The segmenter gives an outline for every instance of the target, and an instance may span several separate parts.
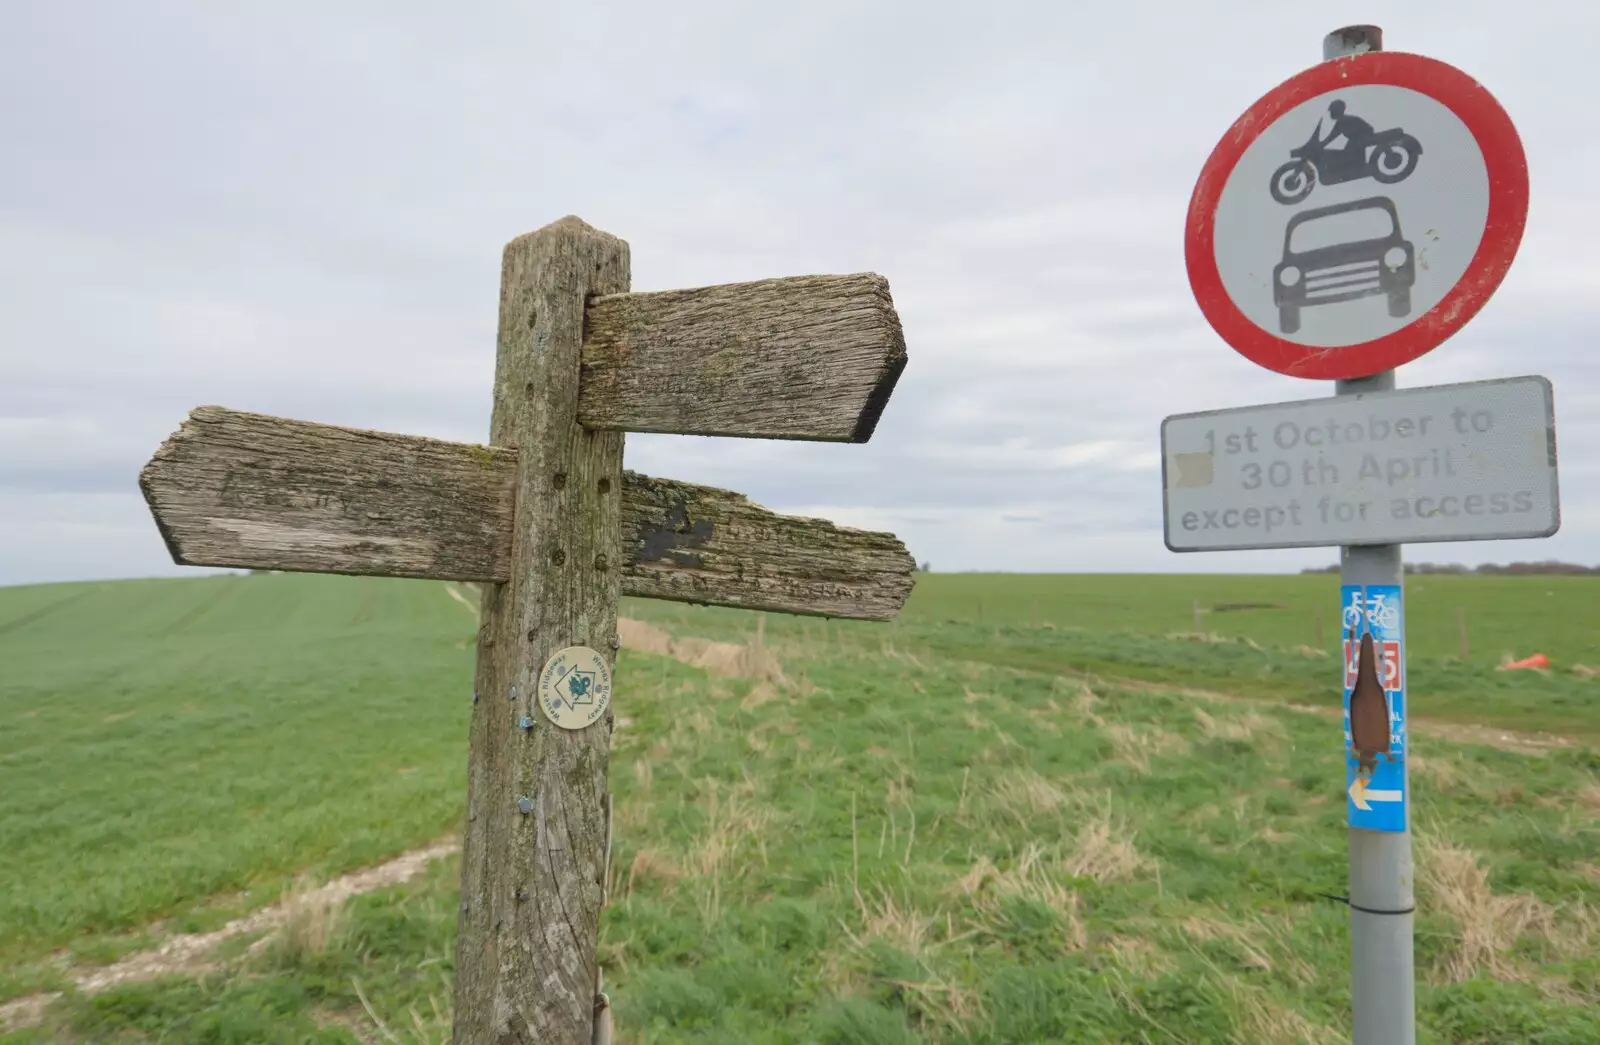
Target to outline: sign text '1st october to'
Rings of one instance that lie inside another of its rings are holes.
[[[1542,378],[1530,377],[1168,417],[1163,426],[1167,544],[1179,551],[1547,536],[1559,524],[1550,385]]]

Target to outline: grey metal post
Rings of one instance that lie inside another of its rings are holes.
[[[1414,876],[1410,830],[1398,833],[1349,828],[1351,976],[1354,1045],[1415,1045]],[[1341,551],[1341,579],[1343,585],[1403,584],[1401,545],[1342,546]],[[1322,45],[1324,61],[1362,52],[1382,50],[1382,30],[1374,26],[1348,26],[1327,34]],[[1395,389],[1395,372],[1390,369],[1366,378],[1336,381],[1336,395],[1357,395]],[[1403,785],[1409,795],[1409,779]],[[1408,776],[1408,764],[1401,770]]]

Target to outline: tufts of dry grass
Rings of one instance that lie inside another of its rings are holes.
[[[779,694],[776,686],[767,681],[758,681],[740,702],[741,709],[748,711],[762,706],[778,698]]]
[[[1576,793],[1576,805],[1581,809],[1588,811],[1591,815],[1600,816],[1600,783],[1591,783],[1579,789]]]
[[[936,940],[937,920],[882,889],[870,900],[857,895],[857,906],[862,925],[859,934],[843,925],[847,941],[845,948],[828,952],[822,965],[822,978],[840,994],[861,994],[876,985],[889,985],[909,996],[910,1008],[919,1012],[924,1021],[959,1031],[983,1013],[978,992],[947,981],[937,973],[928,961],[934,951],[949,939]],[[874,982],[860,972],[858,961],[876,939],[915,959],[919,967],[917,979],[896,978]]]
[[[1462,983],[1482,972],[1500,980],[1527,981],[1535,978],[1513,951],[1520,942],[1531,937],[1564,958],[1590,954],[1600,942],[1600,914],[1581,900],[1554,908],[1532,894],[1497,894],[1491,888],[1488,871],[1473,851],[1431,838],[1418,838],[1419,885],[1428,903],[1451,919],[1455,927],[1454,941],[1434,974],[1444,983]]]
[[[772,819],[769,808],[753,801],[754,787],[748,780],[727,790],[725,798],[717,781],[709,779],[706,783],[706,818],[704,827],[685,862],[696,873],[696,881],[701,889],[701,909],[707,922],[714,922],[720,917],[721,887],[724,877],[736,868],[735,857],[747,844],[753,846],[765,867],[767,860],[764,833]]]
[[[983,1015],[980,997],[975,991],[934,978],[912,981],[897,979],[886,982],[914,998],[913,1008],[919,1010],[924,1020],[935,1025],[944,1025],[959,1033],[969,1026],[972,1020]]]
[[[1459,792],[1464,789],[1473,790],[1472,783],[1456,759],[1442,756],[1431,756],[1408,755],[1407,759],[1410,772],[1441,791]]]
[[[1003,900],[1014,898],[1026,899],[1043,904],[1061,917],[1063,930],[1061,943],[1066,950],[1079,950],[1087,946],[1087,931],[1081,912],[1081,902],[1077,893],[1058,879],[1063,867],[1049,850],[1034,842],[1028,842],[1011,867],[1002,870],[987,857],[981,857],[967,873],[953,883],[954,890],[967,898],[976,914],[978,926],[985,931],[994,932],[993,920]]]
[[[918,909],[912,901],[898,898],[886,888],[881,887],[867,896],[857,895],[857,908],[861,923],[861,932],[853,933],[846,926],[845,931],[855,945],[863,947],[868,940],[878,939],[919,960],[925,956],[934,944],[936,919]]]
[[[1234,978],[1229,985],[1240,1012],[1239,1041],[1255,1045],[1341,1045],[1349,1040],[1347,1035],[1336,1028],[1314,1023],[1301,1014],[1276,1002],[1263,989],[1242,985]]]
[[[368,998],[359,980],[353,978],[351,982],[363,1009],[373,1028],[381,1037],[376,1037],[351,1019],[332,1019],[328,1021],[340,1025],[364,1043],[381,1041],[387,1045],[449,1045],[452,1033],[451,983],[446,979],[442,984],[442,993],[429,993],[426,1015],[414,1004],[407,1008],[410,1026],[401,1025],[399,1030],[381,1018]]]
[[[1054,699],[1047,701],[1047,706],[1042,708],[1026,708],[1026,713],[1032,721],[1034,727],[1049,733],[1060,733],[1060,726],[1057,721],[1063,709]]]
[[[765,642],[764,617],[760,617],[753,641],[748,645],[692,637],[674,638],[669,632],[648,623],[628,618],[618,618],[618,637],[625,648],[651,654],[671,657],[682,663],[705,671],[711,676],[751,679],[757,684],[752,693],[762,693],[748,706],[753,707],[772,699],[779,689],[793,686],[776,654]]]
[[[1098,726],[1103,723],[1095,709],[1101,703],[1101,699],[1090,687],[1087,683],[1082,683],[1071,700],[1070,707],[1074,714],[1091,724]]]
[[[1207,738],[1217,739],[1251,741],[1262,735],[1282,737],[1286,731],[1280,721],[1254,710],[1218,719],[1202,708],[1196,706],[1193,711],[1197,723]]]
[[[1063,918],[1063,947],[1073,951],[1087,946],[1087,935],[1077,891],[1069,884],[1071,878],[1089,878],[1102,883],[1124,881],[1154,868],[1154,862],[1137,852],[1128,828],[1105,814],[1086,820],[1066,851],[1031,840],[1005,869],[987,856],[980,856],[968,872],[952,883],[952,890],[969,901],[980,927],[991,931],[1000,903],[1009,898],[1023,898],[1045,905]],[[1038,780],[1029,781],[1017,801],[1057,801],[1053,796],[1061,792],[1041,789]]]
[[[892,643],[886,641],[880,644],[880,652],[884,656],[922,671],[928,670],[928,665],[913,653],[901,650]]]
[[[646,848],[637,852],[627,872],[624,897],[631,897],[636,888],[650,889],[659,893],[670,893],[684,874],[683,870],[666,854],[658,850]]]
[[[1165,637],[1170,640],[1214,645],[1221,644],[1231,644],[1238,641],[1232,637],[1208,632],[1180,631],[1167,633]]]
[[[1151,758],[1169,755],[1180,755],[1188,752],[1190,745],[1181,735],[1163,730],[1157,727],[1140,727],[1111,722],[1103,724],[1101,728],[1112,744],[1115,752],[1115,760],[1129,766],[1142,774],[1148,774],[1151,770]]]
[[[1107,811],[1103,811],[1080,825],[1074,841],[1072,851],[1063,862],[1064,869],[1073,876],[1090,878],[1102,884],[1128,880],[1158,868],[1155,861],[1140,854],[1134,846],[1135,833],[1131,827]]]
[[[1067,806],[1072,799],[1066,791],[1034,770],[1025,768],[1009,772],[996,779],[990,790],[988,808],[1016,819],[1025,826],[1032,823],[1038,815],[1053,813]]]
[[[682,663],[701,669],[714,676],[746,678],[773,684],[780,684],[787,681],[777,656],[765,646],[751,646],[689,637],[673,641],[671,654]]]
[[[1100,944],[1109,952],[1118,965],[1142,978],[1154,978],[1171,971],[1177,965],[1174,958],[1145,936],[1114,933],[1105,937]]]
[[[633,651],[670,657],[672,642],[670,634],[664,630],[642,621],[619,617],[617,621],[618,636],[622,647]]]
[[[641,834],[654,831],[657,814],[655,800],[646,792],[629,796],[627,800],[615,802],[613,809],[613,832],[615,837],[637,837]]]
[[[281,926],[269,945],[273,958],[281,964],[291,967],[300,967],[326,953],[339,942],[346,926],[344,895],[325,889],[319,889],[311,879],[301,875],[286,892],[281,905],[282,917]]]
[[[1180,925],[1181,931],[1191,939],[1203,942],[1223,941],[1234,951],[1241,966],[1249,970],[1271,975],[1276,966],[1269,955],[1270,944],[1264,937],[1268,935],[1261,926],[1243,924],[1208,915],[1196,915],[1184,919]]]
[[[860,926],[859,932],[840,924],[849,942],[845,951],[831,950],[824,959],[821,977],[841,994],[859,993],[868,988],[852,959],[861,955],[872,940],[880,940],[914,959],[926,975],[914,980],[896,979],[887,982],[914,999],[912,1006],[929,1020],[958,1030],[983,1013],[977,992],[945,981],[935,973],[926,960],[936,948],[956,938],[947,914],[945,937],[937,940],[938,919],[920,910],[912,899],[902,899],[883,886],[864,895],[860,886],[858,825],[855,802],[852,795],[850,885]]]

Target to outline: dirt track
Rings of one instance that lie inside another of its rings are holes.
[[[66,972],[79,992],[94,994],[123,983],[148,980],[171,974],[197,974],[217,967],[209,960],[219,944],[241,935],[274,931],[283,925],[291,904],[334,907],[357,895],[405,882],[418,874],[431,861],[457,852],[460,842],[450,837],[404,854],[375,867],[363,869],[339,877],[315,889],[234,920],[212,933],[170,935],[155,949],[132,954],[113,965]],[[0,1005],[0,1031],[36,1025],[47,1007],[60,993],[35,994]]]

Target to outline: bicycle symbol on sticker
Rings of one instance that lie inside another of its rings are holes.
[[[1399,625],[1399,610],[1389,601],[1387,593],[1376,593],[1367,598],[1361,591],[1352,592],[1350,604],[1346,606],[1343,612],[1343,619],[1346,630],[1357,629],[1364,622],[1376,629],[1389,633]]]

